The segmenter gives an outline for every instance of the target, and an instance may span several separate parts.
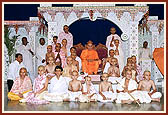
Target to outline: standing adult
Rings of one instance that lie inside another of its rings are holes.
[[[33,66],[33,58],[34,54],[31,46],[29,45],[26,37],[23,37],[22,40],[22,45],[21,45],[16,48],[17,52],[22,54],[23,58],[23,63],[26,67],[28,71],[28,73],[33,83],[34,79],[34,75]]]
[[[19,77],[19,72],[22,67],[24,67],[23,62],[22,64],[23,59],[22,58],[22,54],[18,53],[15,55],[15,61],[13,62],[9,65],[9,69],[7,79],[8,91],[10,91],[13,85],[14,81],[16,78],[17,77]]]
[[[108,36],[106,40],[106,46],[108,49],[108,53],[110,49],[114,49],[114,40],[117,39],[118,39],[120,44],[122,44],[122,40],[121,39],[116,33],[116,30],[113,26],[110,30],[111,35]]]
[[[52,48],[52,52],[55,52],[55,48],[57,43],[58,36],[53,36]]]
[[[40,43],[38,47],[37,48],[36,52],[37,60],[37,66],[44,65],[45,65],[45,56],[47,52],[47,46],[45,44],[45,39],[44,38],[40,38],[39,43]]]
[[[69,57],[70,53],[70,50],[69,50],[73,45],[73,36],[69,31],[69,27],[66,25],[64,25],[63,28],[63,32],[59,33],[58,40],[58,41],[56,42],[61,43],[63,39],[66,39],[67,41],[67,47],[68,51],[67,52]]]
[[[152,57],[150,53],[150,49],[148,47],[148,42],[146,41],[143,42],[143,48],[142,46],[139,50],[139,63],[143,60],[153,59],[152,58]]]

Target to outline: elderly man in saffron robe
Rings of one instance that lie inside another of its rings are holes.
[[[82,62],[82,71],[89,74],[97,74],[99,66],[99,65],[101,62],[99,59],[98,54],[93,48],[93,43],[92,41],[88,41],[86,47],[86,49],[82,51],[80,58],[81,58]]]

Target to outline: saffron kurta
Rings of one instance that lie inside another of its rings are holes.
[[[99,60],[98,53],[94,50],[90,50],[87,49],[83,50],[80,57],[81,57],[82,63],[82,71],[89,74],[94,74],[92,73],[97,74],[99,66],[98,58]],[[88,59],[96,59],[98,60],[94,61],[89,62]]]

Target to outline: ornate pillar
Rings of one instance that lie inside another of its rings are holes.
[[[130,56],[135,55],[137,58],[138,61],[138,26],[139,22],[137,21],[131,21],[130,24],[130,36],[129,40],[130,48],[130,55],[129,53]]]
[[[157,49],[158,44],[157,43],[159,42],[157,42],[159,38],[159,34],[158,30],[157,25],[152,25],[150,28],[150,30],[152,34],[152,47],[151,51],[153,52],[156,47]]]
[[[58,36],[59,33],[57,32],[59,32],[57,26],[58,28],[57,23],[58,22],[48,22],[48,45],[52,45],[51,44],[53,40],[53,36]]]
[[[37,49],[36,42],[36,33],[38,30],[38,26],[31,26],[33,27],[29,27],[31,28],[28,34],[29,34],[29,41],[35,55],[36,51],[36,47]],[[34,56],[33,59],[33,73],[32,73],[35,79],[36,74],[37,76],[36,71],[37,73],[36,68],[36,56]]]

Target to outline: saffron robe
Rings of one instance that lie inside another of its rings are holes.
[[[90,62],[86,60],[89,59],[99,59],[98,54],[95,50],[90,50],[87,49],[83,50],[80,57],[81,57],[82,63],[82,71],[89,74],[94,74],[92,73],[97,74],[99,66],[99,61],[94,61]]]

